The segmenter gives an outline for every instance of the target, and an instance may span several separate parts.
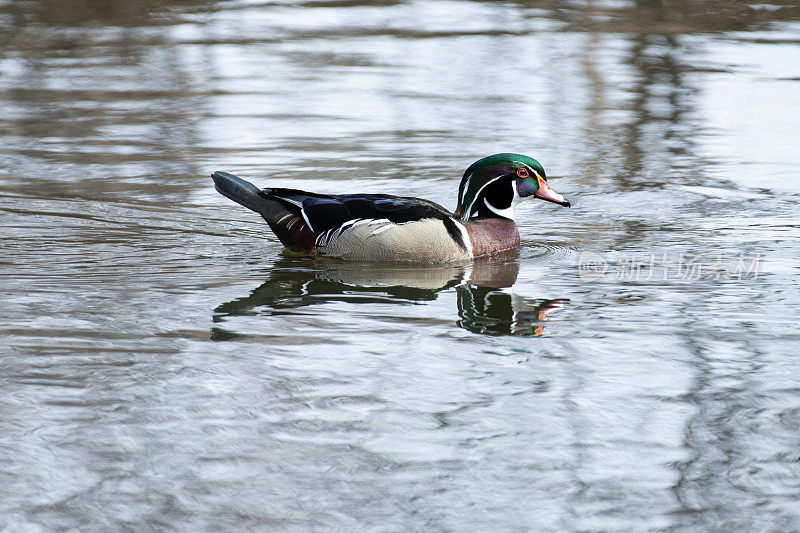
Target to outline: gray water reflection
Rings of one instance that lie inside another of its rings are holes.
[[[221,304],[214,311],[211,340],[239,340],[243,337],[224,328],[226,319],[239,315],[279,315],[289,313],[298,308],[334,302],[344,302],[350,304],[371,303],[408,304],[435,300],[439,292],[453,288],[457,292],[458,326],[474,333],[496,335],[542,336],[549,313],[564,307],[567,301],[560,299],[531,300],[516,295],[512,288],[517,278],[519,267],[517,262],[509,259],[479,261],[465,266],[409,265],[351,264],[332,261],[322,262],[293,259],[287,259],[273,264],[268,280],[245,297]]]
[[[0,2],[0,383],[0,526],[13,531],[356,529],[360,530],[798,530],[800,396],[796,369],[799,349],[797,127],[800,104],[800,6],[795,2],[401,2],[228,2],[34,0]],[[227,170],[267,184],[336,192],[381,192],[422,196],[452,208],[463,168],[480,156],[506,150],[536,155],[575,207],[557,212],[540,205],[520,205],[518,216],[523,245],[516,256],[499,259],[500,273],[478,276],[478,266],[418,270],[289,260],[258,217],[217,196],[207,177],[212,170]],[[711,268],[717,259],[760,256],[760,274],[742,279]],[[597,280],[583,280],[576,265],[585,251],[609,260],[609,271]],[[708,269],[687,277],[676,265],[691,257]]]

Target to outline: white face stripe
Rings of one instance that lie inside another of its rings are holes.
[[[517,163],[523,166],[533,173],[536,177],[538,177],[542,179],[538,172],[534,169],[525,163],[523,162],[515,160],[511,162]]]
[[[469,182],[474,174],[474,172],[473,171],[466,179],[464,189],[463,188],[461,195],[460,202],[463,206],[464,201],[468,188]]]
[[[464,212],[463,219],[467,219],[470,217],[470,213],[474,204],[480,196],[481,191],[495,181],[496,181],[504,176],[498,176],[485,184],[476,192],[475,196],[472,201],[468,207]]]

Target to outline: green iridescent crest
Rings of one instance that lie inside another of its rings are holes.
[[[514,153],[499,153],[480,159],[474,163],[466,170],[459,188],[459,200],[455,215],[462,219],[468,219],[472,211],[472,207],[478,199],[482,190],[491,183],[502,177],[510,177],[516,180],[524,180],[534,193],[539,187],[536,176],[546,179],[545,171],[538,161],[528,156]],[[527,173],[523,172],[522,176],[518,174],[519,169],[524,169]]]

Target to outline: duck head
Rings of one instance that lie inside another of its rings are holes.
[[[570,202],[547,186],[545,171],[538,161],[525,155],[510,153],[500,153],[483,158],[472,164],[465,172],[459,188],[459,200],[455,215],[463,220],[498,217],[514,220],[514,208],[521,200],[532,197],[550,201],[566,207],[570,207]]]

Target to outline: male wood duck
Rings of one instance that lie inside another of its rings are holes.
[[[519,247],[520,237],[514,218],[514,208],[523,198],[538,198],[569,207],[571,203],[547,186],[544,168],[537,160],[521,154],[501,153],[482,158],[471,165],[465,172],[459,187],[458,205],[454,213],[433,202],[422,199],[381,194],[356,194],[326,195],[285,188],[259,189],[248,181],[224,172],[214,172],[212,176],[218,192],[261,215],[284,246],[295,253],[310,256],[329,256],[352,260],[388,261],[448,262],[498,254]]]

